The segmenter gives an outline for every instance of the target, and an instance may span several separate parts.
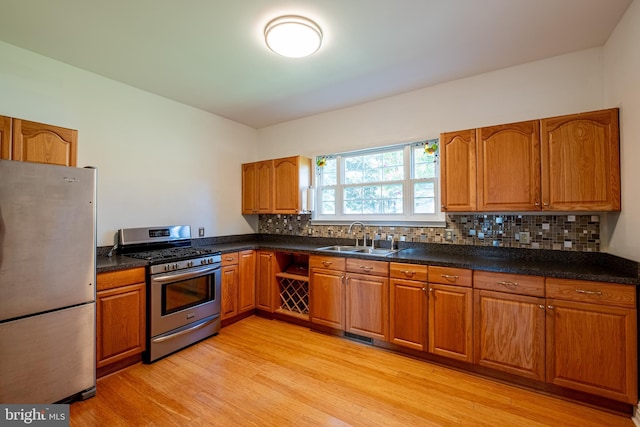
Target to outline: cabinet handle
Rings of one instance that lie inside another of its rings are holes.
[[[231,257],[228,257],[224,259],[227,261],[232,261],[235,259]]]
[[[549,203],[548,202],[544,202],[543,205],[545,206],[549,206]]]
[[[412,276],[416,274],[416,272],[414,271],[407,270],[403,270],[400,272],[406,275],[411,276]]]
[[[364,265],[360,266],[360,269],[363,269],[369,271],[373,269],[373,267]]]
[[[534,205],[536,206],[540,206],[540,203],[539,202],[535,202]]]
[[[551,310],[555,309],[554,308],[554,306],[552,305],[548,305],[547,308]]]
[[[442,210],[446,210],[448,208],[443,204],[442,203],[441,208]]]
[[[453,275],[441,274],[441,277],[448,280],[453,281],[454,281],[458,280],[459,276],[455,275]]]
[[[333,262],[323,261],[322,260],[322,265],[326,267],[329,267],[332,263]]]
[[[502,281],[497,282],[497,283],[504,286],[508,288],[513,288],[518,286],[520,285],[516,282]]]
[[[540,309],[544,309],[545,308],[544,305],[540,305],[538,306]]]
[[[591,296],[600,296],[602,295],[602,291],[592,291],[580,289],[576,289],[575,292]]]
[[[433,288],[429,288],[429,292],[432,293],[433,292]]]

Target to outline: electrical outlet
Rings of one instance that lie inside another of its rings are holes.
[[[445,241],[453,242],[454,237],[453,230],[454,229],[445,229]]]
[[[530,232],[520,232],[519,235],[520,239],[519,239],[521,244],[530,244]]]
[[[199,237],[204,237],[205,235],[205,229],[204,227],[200,227],[198,230]]]

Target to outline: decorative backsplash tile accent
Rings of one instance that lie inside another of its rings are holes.
[[[539,215],[462,214],[446,216],[446,227],[365,226],[367,237],[385,240],[392,237],[397,241],[483,246],[558,250],[584,252],[600,252],[600,215]],[[258,233],[267,234],[304,236],[313,237],[334,237],[351,238],[356,236],[348,234],[349,225],[312,225],[310,213],[299,215],[260,215]],[[445,240],[445,230],[453,230],[453,242]],[[360,240],[363,236],[362,227],[353,228]]]

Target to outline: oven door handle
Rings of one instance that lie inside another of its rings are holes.
[[[176,281],[181,280],[186,280],[192,278],[201,276],[207,274],[216,270],[220,269],[220,264],[216,264],[216,265],[200,268],[196,270],[191,270],[185,273],[171,274],[164,275],[160,276],[153,276],[151,279],[152,282],[156,282],[160,283]]]
[[[206,326],[218,319],[219,316],[216,317],[205,321],[181,331],[168,335],[156,338],[150,340],[155,343],[160,343],[171,339],[176,338],[182,335],[190,333],[196,330]]]

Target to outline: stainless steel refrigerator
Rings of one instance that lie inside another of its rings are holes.
[[[55,403],[77,398],[87,398],[95,394],[95,273],[96,239],[95,221],[96,207],[96,169],[67,167],[5,160],[0,160],[0,403]]]

